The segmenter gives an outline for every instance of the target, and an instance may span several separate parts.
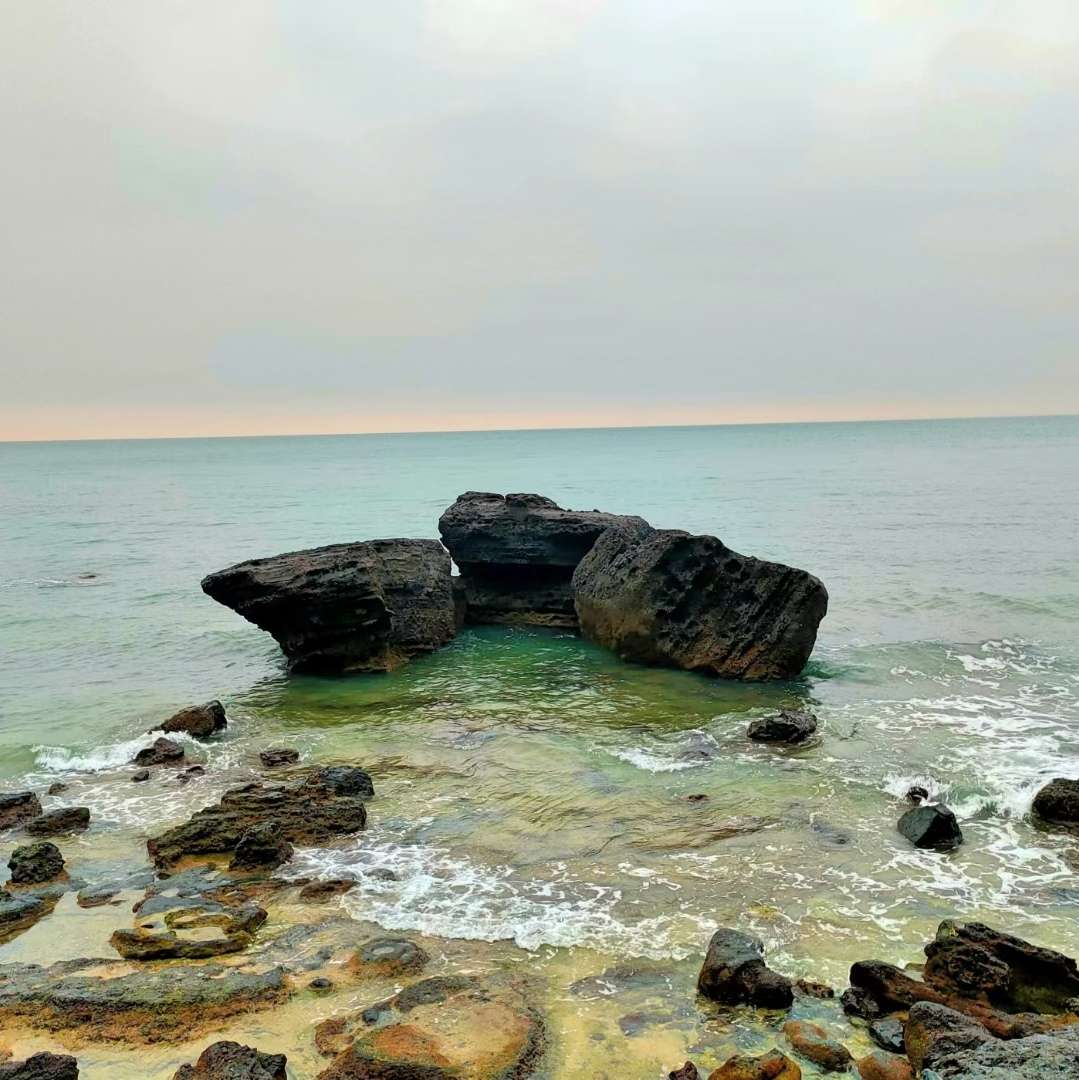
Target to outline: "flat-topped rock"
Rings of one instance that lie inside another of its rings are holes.
[[[750,680],[793,678],[801,672],[812,651],[820,622],[827,610],[828,594],[821,582],[806,571],[738,554],[712,536],[655,529],[640,521],[608,527],[577,566],[572,581],[581,633],[629,661],[680,668],[720,677]]]
[[[65,807],[44,813],[28,821],[25,826],[26,832],[34,836],[43,837],[85,830],[90,824],[90,810],[86,807]]]
[[[198,811],[186,822],[148,840],[147,849],[152,860],[158,867],[168,867],[187,855],[235,853],[240,841],[251,828],[271,821],[275,823],[279,840],[294,844],[318,845],[335,838],[362,830],[366,824],[364,796],[339,793],[320,781],[318,771],[286,783],[252,783],[226,792],[218,803]]]
[[[443,514],[438,522],[442,539],[460,570],[460,582],[467,608],[466,619],[473,623],[508,623],[577,627],[571,582],[574,569],[608,526],[630,519],[596,510],[580,511],[563,509],[550,499],[536,494],[501,494],[466,491]]]
[[[25,1060],[0,1063],[0,1080],[78,1080],[80,1074],[77,1059],[72,1056],[41,1052],[33,1055]]]
[[[149,1043],[191,1038],[197,1032],[234,1015],[280,1003],[287,998],[289,991],[282,968],[252,973],[205,964],[191,967],[172,965],[110,976],[106,961],[95,958],[60,962],[49,967],[27,964],[0,965],[0,1020],[17,1021],[45,1031],[70,1031],[89,1038]]]
[[[389,539],[340,544],[246,561],[207,576],[200,584],[207,594],[275,637],[293,670],[321,673],[389,670],[416,656],[446,645],[456,634],[458,623],[451,582],[449,556],[437,541],[421,539]]]

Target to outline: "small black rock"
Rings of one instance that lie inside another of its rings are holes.
[[[141,769],[133,773],[131,778],[132,782],[138,783],[148,781],[150,777],[150,773],[148,769]]]
[[[817,720],[811,713],[801,710],[782,710],[776,715],[755,720],[750,723],[748,730],[748,737],[755,741],[795,744],[807,739],[817,730]]]

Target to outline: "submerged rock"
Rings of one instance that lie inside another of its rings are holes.
[[[535,494],[500,494],[466,491],[439,518],[440,535],[459,569],[468,622],[532,624],[576,628],[577,622],[572,586],[573,571],[608,526],[631,519],[598,511],[565,510],[549,499]]]
[[[429,958],[424,950],[408,939],[385,937],[370,940],[362,945],[349,961],[348,967],[354,974],[366,978],[385,978],[418,973],[427,965]]]
[[[132,774],[131,778],[132,782],[139,783],[147,781],[150,779],[150,773],[148,769],[143,768],[138,770]]]
[[[7,941],[28,929],[46,915],[50,913],[55,905],[55,899],[24,892],[13,893],[0,888],[0,944]]]
[[[185,733],[196,738],[205,739],[227,727],[227,716],[220,701],[214,700],[201,705],[191,706],[181,710],[155,727],[151,731],[159,730],[169,733]]]
[[[791,1045],[798,1053],[826,1071],[847,1071],[853,1060],[852,1056],[845,1046],[837,1040],[830,1038],[824,1028],[807,1020],[788,1020],[783,1027],[784,1034]]]
[[[226,792],[218,803],[200,810],[189,821],[147,841],[147,848],[152,860],[158,867],[168,867],[184,856],[234,852],[241,839],[250,828],[271,821],[275,822],[282,839],[293,844],[319,845],[333,838],[362,830],[366,823],[366,811],[363,799],[354,795],[340,795],[319,781],[317,774],[286,783],[252,783]]]
[[[764,960],[764,945],[759,939],[730,928],[720,928],[711,938],[705,960],[698,977],[698,990],[705,997],[724,1004],[747,1003],[766,1008],[788,1008],[793,1002],[792,982],[787,978],[769,969]]]
[[[140,749],[136,754],[132,763],[138,766],[153,766],[163,764],[177,764],[183,761],[185,757],[185,752],[183,746],[173,740],[163,737],[158,737],[151,746]]]
[[[89,973],[104,966],[101,960],[87,959],[59,963],[49,967],[15,964],[0,965],[0,1019],[20,1021],[40,1030],[75,1032],[86,1038],[148,1043],[189,1038],[207,1026],[237,1014],[283,1002],[289,991],[281,968],[255,974],[214,966],[183,967],[174,965],[115,976]]]
[[[356,880],[352,878],[335,878],[321,881],[310,882],[301,888],[299,894],[299,899],[311,903],[319,903],[348,892],[356,885]]]
[[[363,1078],[442,1080],[501,1080],[528,1075],[543,1046],[543,1024],[530,1001],[524,984],[515,979],[447,977],[424,980],[411,986],[388,1001],[360,1013],[324,1021],[316,1031],[316,1044],[322,1053],[336,1055],[328,1068],[318,1075],[321,1080],[359,1080]]]
[[[817,719],[810,713],[803,710],[781,710],[778,714],[752,721],[748,728],[748,737],[755,741],[770,742],[797,743],[807,740],[817,729]]]
[[[297,763],[299,759],[299,751],[293,748],[268,748],[259,752],[259,759],[264,768],[275,768]]]
[[[372,778],[363,768],[347,765],[320,766],[311,772],[311,781],[324,785],[338,795],[356,796],[368,799],[373,798],[375,794]]]
[[[266,1054],[254,1048],[230,1041],[219,1041],[206,1048],[193,1065],[183,1065],[173,1074],[173,1080],[286,1080],[287,1057],[283,1054]]]
[[[10,793],[0,793],[0,829],[6,829],[36,817],[42,813],[42,807],[37,795],[29,791]]]
[[[763,1055],[754,1057],[749,1055],[739,1054],[728,1059],[717,1069],[710,1074],[708,1080],[801,1080],[802,1074],[800,1067],[776,1048]]]
[[[904,1032],[902,1023],[895,1019],[887,1018],[872,1021],[868,1025],[868,1033],[873,1042],[882,1049],[891,1053],[898,1054],[905,1054]]]
[[[1056,778],[1038,791],[1033,800],[1032,811],[1036,816],[1049,823],[1070,825],[1079,824],[1079,779]]]
[[[451,581],[449,556],[436,540],[388,539],[335,545],[243,562],[203,578],[203,591],[275,637],[293,670],[323,673],[390,670],[413,657],[446,645],[456,634],[458,622]]]
[[[252,826],[241,836],[230,864],[230,870],[273,869],[290,861],[294,853],[293,845],[283,838],[280,830],[275,821],[267,821]]]
[[[63,874],[65,864],[61,851],[52,843],[45,840],[27,845],[16,847],[9,858],[8,865],[11,883],[21,885],[42,883],[51,881]]]
[[[0,1080],[78,1080],[80,1074],[77,1059],[72,1056],[41,1052],[33,1055],[25,1060],[0,1063]]]
[[[36,836],[49,836],[83,830],[89,826],[90,810],[85,807],[67,807],[47,812],[32,819],[25,826],[27,833]]]
[[[955,815],[949,808],[941,804],[929,805],[923,804],[914,807],[904,813],[897,823],[898,831],[917,847],[945,852],[953,850],[963,843],[963,835]]]
[[[697,536],[675,530],[657,530],[640,521],[609,527],[579,564],[573,576],[576,609],[583,635],[630,661],[685,669],[722,677],[752,680],[795,677],[801,672],[814,646],[818,626],[827,609],[828,595],[820,581],[805,571],[740,555],[712,536]]]

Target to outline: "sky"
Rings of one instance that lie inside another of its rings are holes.
[[[815,420],[1079,412],[1079,4],[1070,0],[244,0],[3,0],[0,42],[0,440]]]

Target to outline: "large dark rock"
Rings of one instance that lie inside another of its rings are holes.
[[[52,843],[45,840],[27,845],[16,847],[9,858],[8,865],[11,883],[19,885],[46,883],[58,877],[64,872],[64,859],[59,849]]]
[[[451,582],[449,557],[438,541],[419,539],[390,539],[341,544],[247,561],[207,576],[202,582],[203,591],[275,637],[294,670],[321,673],[389,670],[419,654],[430,652],[448,643],[456,634],[458,622]]]
[[[72,1031],[82,1038],[139,1042],[179,1041],[192,1038],[200,1029],[243,1012],[269,1007],[286,999],[289,993],[284,970],[278,967],[254,974],[210,965],[157,967],[109,977],[100,973],[102,962],[99,958],[60,962],[49,967],[27,964],[0,965],[0,1021],[22,1022],[42,1031]]]
[[[169,733],[185,733],[194,737],[204,739],[227,727],[227,719],[225,711],[220,701],[214,700],[201,705],[191,706],[181,710],[158,725],[152,730],[160,730]]]
[[[1004,1041],[993,1039],[936,1060],[933,1070],[944,1080],[1075,1080],[1079,1075],[1079,1027],[1071,1027],[1057,1032]]]
[[[578,626],[571,583],[574,569],[608,526],[631,519],[598,511],[564,510],[548,498],[533,494],[498,494],[468,491],[444,512],[439,522],[440,533],[461,573],[460,582],[467,607],[466,619],[473,623],[533,624],[572,628]]]
[[[252,783],[226,792],[218,803],[196,812],[189,821],[147,841],[148,852],[155,865],[166,868],[186,855],[199,855],[234,852],[245,833],[254,826],[272,821],[276,824],[281,839],[293,844],[319,845],[334,838],[362,830],[367,822],[363,798],[355,795],[341,795],[320,782],[317,772],[289,783]]]
[[[769,969],[764,960],[764,945],[759,939],[730,928],[720,928],[711,938],[705,960],[698,977],[698,990],[704,997],[726,1004],[746,1003],[767,1008],[788,1008],[793,1002],[792,984],[789,979]]]
[[[941,804],[920,804],[903,813],[897,824],[898,831],[918,848],[930,849],[944,852],[953,850],[963,843],[963,835],[955,815],[948,807]]]
[[[219,1041],[206,1048],[193,1065],[183,1065],[173,1074],[173,1080],[286,1080],[286,1069],[287,1057],[283,1054],[266,1054],[254,1048],[230,1041]]]
[[[803,710],[781,710],[778,714],[751,721],[747,733],[749,738],[755,741],[766,742],[776,742],[794,744],[802,742],[809,738],[817,730],[817,719],[810,713]]]
[[[0,1080],[78,1080],[80,1074],[77,1059],[72,1056],[42,1052],[33,1055],[25,1060],[0,1063]]]
[[[0,829],[6,829],[42,814],[42,807],[37,795],[29,791],[12,793],[0,793]]]
[[[136,754],[132,763],[138,766],[154,766],[164,764],[177,765],[185,760],[185,752],[183,746],[175,741],[164,737],[158,737],[151,746],[140,749]]]
[[[983,999],[1012,1012],[1059,1013],[1073,1011],[1073,1003],[1079,999],[1079,967],[1076,960],[1052,949],[1035,945],[977,922],[963,924],[946,919],[939,926],[935,940],[925,947],[927,961],[924,974],[926,981],[941,990],[972,999]]]
[[[25,827],[28,834],[44,837],[84,830],[88,827],[90,819],[90,810],[85,807],[67,807],[47,812],[29,821]]]
[[[1079,779],[1055,778],[1035,794],[1031,809],[1035,815],[1047,822],[1055,824],[1079,825]]]
[[[612,526],[601,535],[573,574],[576,609],[582,634],[628,660],[685,669],[721,677],[754,680],[796,677],[802,670],[815,644],[818,625],[827,611],[828,594],[820,581],[805,571],[740,555],[712,536],[700,536],[674,530],[657,530],[640,521]]]

